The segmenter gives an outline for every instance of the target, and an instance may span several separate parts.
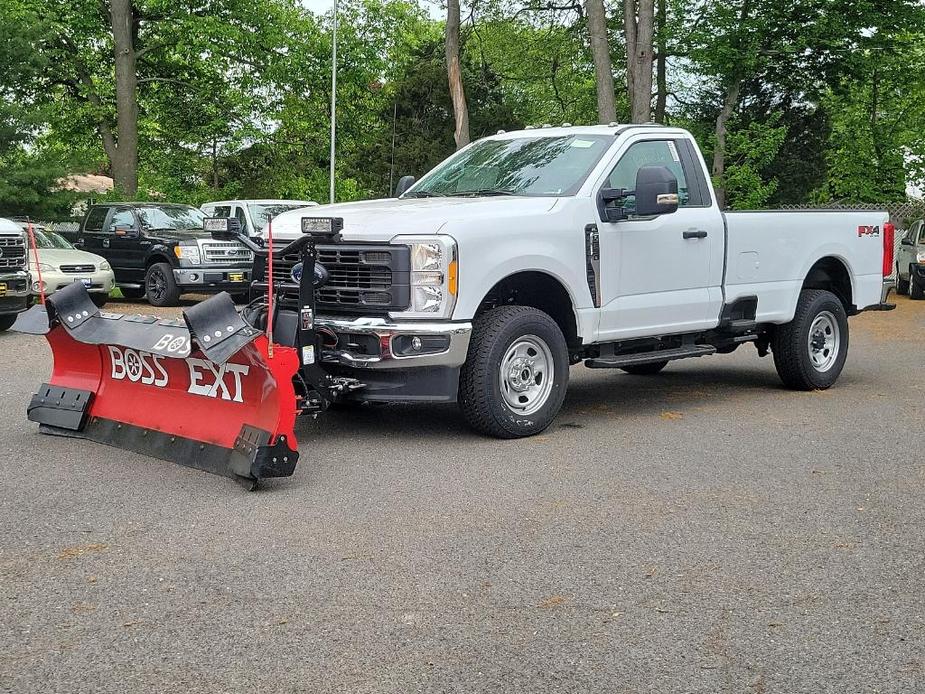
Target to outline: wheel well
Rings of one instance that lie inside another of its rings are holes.
[[[169,258],[163,255],[155,254],[150,256],[146,259],[145,266],[146,269],[157,263],[166,263],[169,265],[171,264]]]
[[[832,292],[841,300],[847,313],[851,315],[856,312],[853,301],[853,296],[850,272],[842,261],[833,257],[827,257],[819,260],[812,266],[803,284],[803,289],[820,289]]]
[[[551,316],[561,329],[569,346],[580,346],[581,340],[578,335],[576,317],[569,294],[561,282],[546,273],[537,271],[525,271],[509,276],[495,284],[482,300],[476,313],[477,316],[485,311],[498,306],[511,305],[529,306],[540,310]]]

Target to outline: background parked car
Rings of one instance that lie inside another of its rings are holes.
[[[925,298],[925,222],[918,220],[902,237],[897,255],[896,272],[896,291],[900,294],[909,294],[911,299],[920,299]]]
[[[108,261],[99,255],[76,249],[73,245],[60,235],[41,226],[35,225],[32,228],[40,262],[36,264],[31,240],[26,235],[29,248],[29,268],[31,275],[31,294],[38,297],[43,289],[46,295],[52,294],[56,291],[75,282],[83,283],[95,304],[100,307],[104,306],[115,285],[114,273]]]
[[[91,205],[78,233],[77,247],[100,254],[112,264],[117,284],[125,297],[131,299],[145,298],[154,306],[176,306],[182,293],[213,293],[227,291],[240,300],[245,300],[250,283],[253,254],[239,242],[214,240],[210,233],[203,231],[203,212],[193,206],[176,204],[130,202]]]
[[[315,206],[319,206],[317,202],[298,200],[231,200],[206,203],[200,207],[207,217],[234,217],[240,220],[243,232],[256,239],[262,238],[262,233],[270,217],[274,217],[291,210]]]

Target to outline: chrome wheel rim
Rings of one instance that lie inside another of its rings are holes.
[[[825,311],[817,315],[810,327],[808,338],[808,345],[811,363],[817,372],[825,372],[832,368],[838,358],[840,346],[840,332],[837,320],[831,312]]]
[[[554,379],[554,362],[551,351],[545,341],[534,335],[527,335],[519,338],[508,348],[500,363],[500,378],[501,394],[506,405],[517,414],[526,416],[535,413],[545,405],[552,390]]]

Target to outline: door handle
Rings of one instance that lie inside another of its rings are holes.
[[[104,239],[102,242],[102,246],[105,248],[109,248],[110,246],[110,239]]]
[[[683,239],[702,239],[708,237],[708,232],[704,230],[689,230],[683,232]]]

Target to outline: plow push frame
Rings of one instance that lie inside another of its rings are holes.
[[[206,219],[206,228],[216,239],[243,242],[254,254],[254,264],[272,268],[274,258],[299,254],[297,329],[289,336],[294,344],[273,343],[272,337],[279,304],[273,302],[275,278],[267,284],[266,302],[258,295],[240,313],[225,292],[185,309],[181,320],[142,315],[134,316],[99,311],[80,283],[64,288],[20,316],[13,329],[23,333],[45,335],[53,352],[54,365],[51,378],[33,396],[26,412],[29,420],[39,423],[41,433],[83,438],[235,479],[248,489],[255,489],[262,479],[292,476],[300,456],[293,426],[298,415],[322,413],[340,394],[364,387],[354,379],[333,377],[320,367],[321,337],[315,330],[314,289],[326,280],[326,271],[316,264],[316,240],[337,244],[342,221],[338,218],[304,218],[302,236],[279,250],[259,246],[241,233],[237,219]]]

